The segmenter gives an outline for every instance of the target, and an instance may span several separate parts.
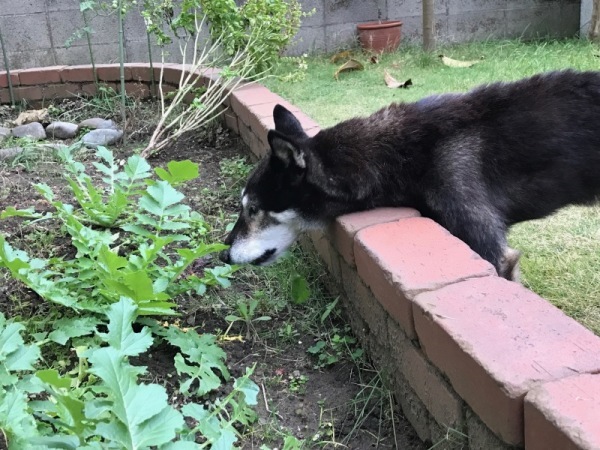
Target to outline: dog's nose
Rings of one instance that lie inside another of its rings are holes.
[[[230,265],[231,261],[230,253],[229,249],[224,249],[226,250],[221,251],[219,255],[220,260],[225,263]]]

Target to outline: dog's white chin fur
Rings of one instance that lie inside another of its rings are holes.
[[[246,237],[235,242],[230,249],[230,258],[232,263],[237,264],[241,264],[252,263],[260,258],[267,252],[274,249],[273,255],[259,265],[263,266],[275,262],[297,239],[299,232],[283,224],[267,227],[255,235]]]

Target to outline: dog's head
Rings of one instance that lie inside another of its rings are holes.
[[[309,155],[306,148],[310,140],[296,117],[284,107],[277,105],[274,109],[275,130],[269,130],[268,137],[271,153],[261,161],[251,174],[241,196],[241,211],[238,219],[224,243],[231,247],[221,253],[221,259],[225,262],[235,264],[249,263],[259,265],[265,265],[273,262],[294,243],[302,231],[317,226],[309,211],[306,211],[307,198],[312,190],[306,178]]]

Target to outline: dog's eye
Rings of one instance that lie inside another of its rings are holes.
[[[251,217],[257,214],[258,213],[258,209],[256,206],[252,205],[249,205],[247,209],[248,216]]]

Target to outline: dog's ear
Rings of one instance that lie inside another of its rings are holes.
[[[274,108],[273,115],[276,130],[283,134],[296,137],[305,137],[307,136],[304,131],[302,126],[297,118],[291,112],[281,105],[277,104]]]
[[[286,168],[293,167],[304,169],[306,168],[306,159],[303,151],[287,136],[275,130],[270,130],[268,133],[268,139],[272,153],[272,157],[274,157],[281,161]]]

